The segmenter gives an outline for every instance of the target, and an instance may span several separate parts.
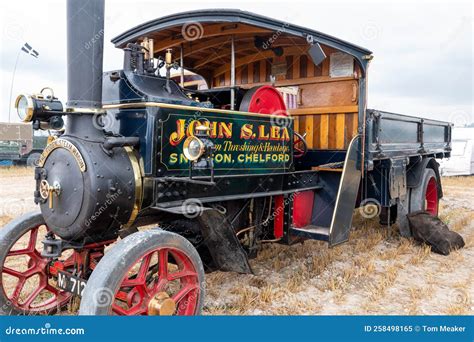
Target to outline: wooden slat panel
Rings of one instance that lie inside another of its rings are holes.
[[[295,117],[293,121],[294,124],[293,128],[294,132],[298,132],[299,134],[299,117]]]
[[[231,82],[230,81],[230,70],[229,70],[225,72],[225,84],[226,86],[230,86]]]
[[[326,114],[325,115],[321,115],[321,121],[320,144],[320,148],[323,149],[327,149],[328,147],[329,124],[329,116],[330,115]]]
[[[355,136],[359,133],[358,130],[359,126],[357,125],[359,125],[358,120],[358,113],[354,113],[356,114],[353,114],[353,128],[352,133],[353,131],[353,136]]]
[[[353,136],[353,124],[354,114],[350,113],[346,114],[345,115],[345,128],[344,143],[344,147],[347,148]]]
[[[312,77],[316,76],[315,73],[315,68],[314,64],[310,58],[307,58],[307,75],[308,77]]]
[[[299,123],[298,132],[299,133],[302,135],[306,134],[305,133],[306,123],[306,116],[302,116],[298,118]]]
[[[293,79],[298,79],[301,77],[300,74],[300,56],[294,56],[292,70],[293,68]]]
[[[302,78],[306,78],[308,74],[308,58],[306,55],[302,55],[299,59],[299,77]]]
[[[235,76],[236,78],[236,84],[241,84],[242,82],[242,73],[243,67],[238,67],[240,68],[236,68]],[[230,81],[229,82],[230,84]]]
[[[260,73],[261,68],[261,64],[260,61],[253,63],[253,82],[256,83],[260,82],[261,78]]]
[[[354,86],[357,86],[357,80],[341,80],[334,82],[306,84],[300,86],[302,93],[302,105],[306,107],[343,106],[357,105],[357,95],[354,99]]]
[[[271,72],[271,68],[273,60],[274,59],[270,59],[272,58],[265,60],[265,81],[268,82],[270,81]]]
[[[344,125],[345,119],[345,114],[341,113],[337,114],[335,114],[336,118],[336,128],[335,132],[336,138],[336,148],[338,149],[342,149],[344,148],[345,136],[345,123]]]
[[[314,129],[313,131],[314,125],[314,116],[312,115],[308,115],[306,118],[306,122],[305,129],[306,135],[305,139],[307,143],[309,149],[312,149],[314,146]]]
[[[289,110],[290,114],[294,116],[301,115],[317,114],[338,113],[344,113],[357,112],[358,108],[358,106],[333,106],[329,107],[317,107],[303,108],[291,109]]]
[[[266,60],[261,60],[260,63],[260,82],[266,82]]]
[[[247,75],[248,83],[253,83],[254,66],[254,63],[250,63],[248,66],[248,71]]]
[[[321,116],[319,115],[315,115],[313,118],[313,132],[314,136],[313,138],[314,144],[314,148],[319,149],[321,148],[321,141],[320,137],[321,133]]]
[[[286,69],[287,67],[286,74],[286,79],[293,79],[294,77],[293,73],[294,67],[294,60],[293,56],[286,56]]]
[[[313,76],[318,77],[323,76],[322,65],[322,63],[321,63],[318,65],[314,65],[311,60],[311,64],[315,67],[313,67]]]
[[[323,60],[324,61],[320,64],[321,70],[321,74],[324,76],[329,76],[330,58],[327,58]]]
[[[248,66],[246,65],[241,68],[241,80],[240,84],[247,84],[248,82]]]
[[[336,138],[337,134],[336,129],[336,115],[333,115],[329,114],[329,126],[328,131],[329,129],[328,136],[328,148],[331,149],[335,149],[336,147]]]

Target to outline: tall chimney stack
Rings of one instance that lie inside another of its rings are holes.
[[[68,100],[66,106],[76,112],[80,112],[83,108],[85,113],[87,109],[100,109],[102,105],[102,83],[103,61],[104,21],[104,0],[67,0],[67,66]]]

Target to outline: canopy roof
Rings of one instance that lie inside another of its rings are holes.
[[[164,55],[165,50],[171,48],[178,52],[183,47],[184,64],[187,68],[199,73],[211,72],[215,77],[229,68],[230,58],[231,40],[234,36],[236,61],[236,67],[260,59],[271,58],[275,53],[276,47],[286,55],[306,54],[312,43],[319,43],[324,47],[332,48],[352,55],[365,72],[367,56],[372,54],[369,50],[334,37],[317,31],[241,10],[227,9],[213,9],[184,12],[167,16],[150,21],[131,29],[112,39],[116,47],[123,48],[129,43],[139,42],[145,38],[154,39],[154,49],[155,55]]]

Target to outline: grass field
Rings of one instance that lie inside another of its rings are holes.
[[[396,225],[390,228],[379,226],[377,218],[366,220],[355,211],[351,236],[349,242],[330,250],[324,242],[309,241],[291,246],[272,244],[264,245],[258,257],[250,262],[255,274],[249,275],[221,272],[214,272],[207,275],[207,295],[204,314],[283,315],[318,314],[414,314],[427,315],[450,314],[474,314],[474,177],[457,177],[442,179],[445,195],[440,206],[440,216],[450,227],[464,236],[466,247],[447,256],[432,254],[429,248],[399,236]],[[0,168],[0,227],[17,215],[36,209],[33,200],[34,183],[32,170],[25,168]]]

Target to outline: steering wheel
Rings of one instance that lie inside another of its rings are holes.
[[[294,136],[293,147],[293,157],[296,159],[303,157],[308,152],[308,148],[307,143],[305,139],[306,134],[302,135],[296,132],[293,132]]]

